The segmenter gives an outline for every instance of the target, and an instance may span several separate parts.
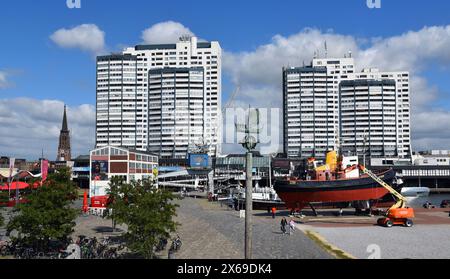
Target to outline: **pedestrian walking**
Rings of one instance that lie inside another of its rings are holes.
[[[281,221],[281,230],[283,234],[286,234],[286,227],[288,224],[286,218],[283,218]]]
[[[291,233],[295,231],[295,223],[293,219],[291,219],[289,225],[289,235],[293,234]]]
[[[272,209],[272,218],[275,219],[276,215],[276,209],[274,206]]]

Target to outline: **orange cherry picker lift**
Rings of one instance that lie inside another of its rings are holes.
[[[394,225],[403,225],[407,227],[412,227],[414,223],[411,219],[415,217],[414,209],[407,207],[407,202],[406,198],[399,193],[392,187],[370,171],[364,165],[359,165],[359,169],[373,179],[382,186],[387,189],[390,193],[396,197],[397,201],[387,212],[386,217],[378,219],[378,225],[383,226],[390,228]]]

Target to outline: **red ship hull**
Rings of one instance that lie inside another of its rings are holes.
[[[389,193],[387,189],[378,184],[369,177],[364,177],[357,179],[340,180],[328,181],[301,181],[293,183],[288,181],[276,181],[275,186],[278,195],[289,209],[301,210],[311,203],[339,203],[357,201],[364,201],[379,200]],[[392,169],[380,174],[379,177],[388,183],[391,183],[395,177],[395,173]]]

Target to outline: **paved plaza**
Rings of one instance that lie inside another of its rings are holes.
[[[323,249],[305,234],[309,232],[314,232],[321,237],[321,241],[353,256],[362,259],[373,257],[375,251],[379,250],[377,257],[388,259],[397,258],[450,258],[450,248],[448,238],[450,234],[450,219],[447,211],[438,209],[432,210],[416,209],[416,225],[412,228],[396,227],[389,229],[374,225],[377,217],[370,218],[364,217],[347,216],[340,218],[330,216],[319,218],[309,217],[302,219],[297,219],[297,230],[291,235],[282,234],[280,230],[280,221],[283,216],[287,217],[285,210],[280,212],[275,220],[265,211],[254,211],[253,224],[253,255],[255,259],[329,259],[334,257]],[[177,211],[176,221],[180,224],[178,232],[183,243],[181,250],[175,254],[176,259],[244,259],[244,219],[240,217],[238,212],[218,203],[211,203],[204,199],[186,198],[175,202],[180,206]],[[80,215],[76,220],[74,236],[82,235],[100,238],[118,236],[126,230],[126,226],[117,226],[117,230],[113,232],[111,220],[91,215],[86,216]],[[7,222],[12,212],[12,209],[5,209],[1,211]],[[7,240],[5,228],[0,228],[0,240]],[[159,254],[159,258],[167,258],[167,250]],[[77,201],[73,207],[81,207],[81,201]]]
[[[179,229],[179,234],[183,242],[182,250],[175,256],[179,259],[242,259],[244,255],[244,229],[245,219],[239,217],[239,213],[224,206],[222,207],[217,203],[209,203],[203,199],[187,198],[178,202],[180,206],[176,220],[183,225]],[[253,220],[253,255],[255,259],[329,259],[334,258],[308,238],[302,231],[298,230],[291,235],[282,235],[280,228],[281,216],[274,220],[266,211],[256,211]]]

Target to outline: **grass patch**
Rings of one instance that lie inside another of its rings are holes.
[[[354,259],[354,257],[339,249],[329,244],[323,239],[316,234],[310,231],[305,231],[306,235],[318,245],[323,249],[334,256],[338,259]]]

